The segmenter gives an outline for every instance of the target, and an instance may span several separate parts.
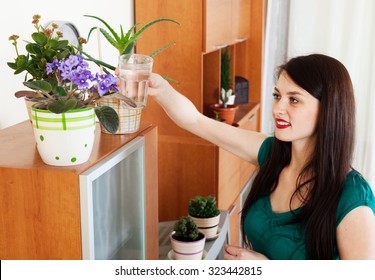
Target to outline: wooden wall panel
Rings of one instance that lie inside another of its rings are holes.
[[[216,184],[217,179],[216,166],[214,160],[216,157],[216,146],[197,138],[187,139],[179,137],[159,136],[159,176],[163,184],[159,186],[159,217],[160,221],[174,220],[183,215],[187,215],[188,200],[198,195],[217,195]]]
[[[136,53],[150,54],[157,49],[169,43],[175,41],[174,45],[154,56],[153,72],[157,73],[165,77],[171,77],[179,83],[171,82],[173,87],[191,100],[196,107],[201,110],[202,104],[202,69],[203,65],[202,58],[202,18],[195,16],[202,13],[202,1],[166,0],[157,1],[141,0],[135,0],[135,22],[141,22],[146,23],[156,19],[166,17],[178,21],[180,25],[169,22],[160,22],[154,25],[144,32],[136,47]],[[154,124],[158,126],[159,134],[164,135],[170,135],[189,136],[189,133],[175,125],[155,101],[149,98],[146,108],[143,110],[141,122]]]
[[[79,196],[78,179],[74,174],[66,172],[50,172],[45,170],[27,169],[0,169],[0,195],[2,202],[0,206],[0,222],[1,226],[0,245],[0,259],[82,259],[81,246]]]

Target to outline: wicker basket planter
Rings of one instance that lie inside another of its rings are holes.
[[[141,115],[143,107],[134,108],[128,107],[124,102],[119,99],[108,96],[109,97],[103,97],[98,101],[98,105],[103,106],[109,106],[113,108],[118,114],[120,123],[119,128],[114,134],[128,134],[133,133],[138,131],[140,126]],[[102,125],[101,130],[105,133],[109,133]]]

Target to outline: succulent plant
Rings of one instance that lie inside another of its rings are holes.
[[[222,101],[222,105],[225,109],[227,106],[227,104],[229,100],[229,97],[233,94],[232,87],[232,81],[230,67],[230,63],[231,63],[229,54],[228,47],[222,52],[221,57],[221,85],[220,100]]]
[[[197,218],[207,218],[214,217],[220,214],[220,210],[217,207],[216,198],[210,195],[205,197],[201,196],[197,196],[189,201],[188,211],[189,215],[190,215]]]
[[[197,240],[200,234],[198,227],[191,217],[187,216],[182,216],[174,225],[174,232],[175,230],[174,237],[175,239],[181,241],[192,241]]]

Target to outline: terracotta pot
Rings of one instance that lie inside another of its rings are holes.
[[[222,105],[220,104],[212,104],[214,105],[210,105],[210,107],[212,110],[213,111],[219,112],[220,116],[221,119],[225,120],[226,123],[231,125],[233,124],[236,112],[238,109],[238,105],[227,105],[227,108],[222,107]]]

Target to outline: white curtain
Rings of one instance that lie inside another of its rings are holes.
[[[277,66],[282,64],[286,61],[288,38],[289,12],[290,7],[289,6],[290,0],[267,0],[267,10],[264,47],[264,55],[262,79],[262,94],[261,127],[261,132],[272,135],[274,132],[274,123],[272,113],[273,98],[272,94],[274,90],[275,82],[275,71]]]
[[[357,121],[355,161],[353,165],[369,182],[375,191],[375,1],[369,0],[290,0],[290,14],[288,44],[288,57],[318,52],[332,56],[338,59],[347,67],[353,82],[356,100],[356,115]]]

